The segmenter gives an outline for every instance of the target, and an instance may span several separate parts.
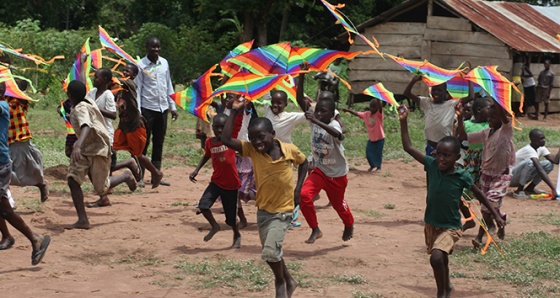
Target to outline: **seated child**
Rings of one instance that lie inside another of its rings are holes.
[[[516,160],[515,165],[512,171],[512,177],[510,186],[517,187],[513,194],[514,198],[520,198],[524,199],[528,198],[528,194],[540,193],[543,192],[534,188],[543,180],[550,188],[553,196],[552,199],[557,199],[556,189],[548,175],[553,169],[555,164],[559,164],[560,154],[560,149],[554,157],[545,146],[545,135],[540,129],[534,129],[529,133],[530,143],[516,152]],[[545,160],[538,161],[544,156]]]
[[[384,141],[385,136],[383,126],[383,121],[384,117],[383,108],[379,99],[375,98],[370,101],[369,111],[363,112],[358,112],[344,108],[343,111],[361,118],[365,123],[369,138],[366,147],[366,157],[370,166],[368,170],[370,172],[379,172],[381,169],[383,153]]]
[[[256,200],[257,212],[257,224],[262,247],[262,259],[266,261],[273,272],[275,280],[276,297],[291,297],[297,286],[295,279],[291,276],[284,262],[282,246],[284,238],[291,222],[295,205],[299,204],[299,196],[306,171],[307,162],[305,157],[295,145],[283,143],[276,138],[270,120],[266,118],[256,118],[251,121],[248,128],[250,142],[242,141],[232,138],[233,124],[235,117],[244,110],[244,102],[234,99],[230,116],[227,121],[222,134],[222,143],[238,152],[242,156],[251,156],[254,166],[255,180],[257,184]],[[298,176],[295,188],[294,183],[292,166],[298,166]]]
[[[461,237],[461,215],[459,211],[463,189],[471,189],[480,201],[495,217],[499,227],[503,227],[505,222],[480,189],[474,185],[470,175],[462,169],[456,168],[456,161],[460,156],[460,143],[455,137],[447,136],[440,140],[436,146],[435,157],[431,155],[426,155],[419,150],[413,147],[409,136],[407,119],[408,111],[403,105],[399,109],[399,114],[403,149],[415,159],[423,165],[426,172],[428,185],[426,203],[426,209],[424,217],[425,225],[424,230],[427,253],[431,254],[430,260],[437,286],[437,297],[449,297],[453,289],[449,276],[448,255],[452,253],[454,245]]]
[[[73,128],[78,138],[76,142],[73,144],[68,171],[67,178],[73,202],[78,215],[78,221],[65,229],[90,229],[90,224],[85,209],[83,191],[82,193],[81,185],[89,174],[95,192],[101,196],[106,195],[109,189],[121,183],[126,183],[132,191],[136,189],[136,182],[130,171],[116,176],[109,177],[111,161],[111,148],[108,134],[103,117],[96,104],[90,99],[86,97],[86,88],[83,82],[77,81],[73,81],[68,84],[67,94],[73,106],[70,118]]]
[[[210,209],[219,196],[221,198],[227,225],[231,226],[234,234],[232,248],[240,248],[241,242],[241,236],[236,222],[237,218],[238,188],[240,187],[240,182],[236,167],[236,152],[222,144],[221,139],[222,132],[228,116],[224,114],[219,114],[213,118],[212,128],[215,137],[206,139],[205,149],[205,153],[195,170],[190,174],[189,178],[192,182],[196,182],[196,177],[199,171],[210,158],[212,159],[213,172],[210,183],[204,192],[198,204],[200,211],[212,226],[210,232],[204,237],[204,241],[209,241],[221,228],[214,218]]]
[[[465,131],[461,115],[461,106],[458,107],[458,136],[461,141],[468,140],[468,145],[483,143],[480,183],[480,188],[505,222],[507,219],[507,214],[501,210],[503,198],[507,193],[511,178],[511,167],[515,164],[515,160],[513,138],[513,130],[510,118],[506,114],[505,110],[497,103],[493,103],[488,111],[488,120],[489,128],[485,129],[481,131],[467,134]],[[490,210],[486,206],[481,206],[482,216],[490,232],[495,228],[494,221],[499,221]],[[484,228],[479,227],[478,235],[473,241],[473,245],[478,248],[482,243],[482,238],[485,234]],[[505,229],[502,227],[498,229],[498,237],[503,240],[505,236]]]

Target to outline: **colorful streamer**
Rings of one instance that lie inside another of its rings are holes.
[[[0,44],[0,52],[6,52],[31,61],[38,65],[41,64],[46,64],[44,65],[50,64],[56,60],[59,59],[64,59],[64,55],[59,55],[54,57],[48,61],[41,57],[33,54],[23,54],[19,52],[19,51],[5,46]]]
[[[113,40],[104,29],[100,26],[98,27],[99,31],[99,35],[100,41],[103,47],[104,48],[110,51],[123,58],[129,62],[135,65],[140,69],[142,69],[142,68],[138,62],[131,56],[120,48]]]
[[[388,54],[384,54],[400,65],[411,72],[416,75],[421,75],[423,80],[426,85],[430,86],[434,86],[439,85],[448,81],[463,71],[463,69],[459,69],[449,70],[442,68],[430,63],[426,60],[422,61],[415,61],[406,59],[399,57],[393,56]]]
[[[222,72],[225,76],[231,77],[239,71],[241,67],[228,61],[231,58],[250,51],[252,47],[254,40],[250,40],[252,41],[246,42],[241,44],[236,47],[225,56],[219,64]]]
[[[273,75],[263,76],[251,73],[240,72],[232,77],[223,85],[216,89],[210,97],[213,97],[225,93],[232,93],[241,95],[249,100],[256,100],[264,96],[268,92],[281,83],[281,81],[285,79],[286,75]]]
[[[193,84],[183,91],[175,93],[169,96],[175,101],[175,103],[179,106],[197,117],[209,123],[207,116],[208,107],[212,100],[211,97],[212,89],[210,77],[217,66],[217,64],[213,66],[193,82]]]
[[[6,67],[0,65],[0,83],[5,83],[5,89],[4,96],[12,97],[29,101],[38,101],[31,98],[24,93],[18,86],[10,70]]]
[[[67,134],[75,134],[75,132],[72,125],[69,120],[67,116],[66,111],[64,107],[64,103],[62,100],[60,103],[60,113],[65,122],[65,125],[67,130]]]
[[[394,94],[390,91],[381,83],[377,83],[365,89],[362,93],[363,94],[377,98],[386,102],[390,104],[398,107],[399,105],[395,98],[394,99]]]
[[[103,57],[102,54],[102,49],[98,49],[90,52],[91,60],[91,66],[96,69],[102,68]]]

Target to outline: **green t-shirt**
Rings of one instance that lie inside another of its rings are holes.
[[[426,155],[424,159],[424,169],[427,173],[428,187],[428,191],[426,203],[427,204],[425,214],[424,221],[432,226],[444,228],[457,229],[462,227],[461,220],[461,215],[459,211],[461,200],[462,192],[464,188],[469,189],[473,186],[473,180],[467,172],[461,169],[457,169],[452,174],[444,175],[438,168],[436,159],[432,156]]]
[[[477,123],[470,121],[472,120],[468,120],[464,122],[464,127],[467,134],[481,131],[487,128],[489,128],[489,126],[488,122],[481,122]],[[476,144],[469,144],[469,146],[468,146],[470,150],[479,150],[483,149],[484,145],[483,143],[478,143]]]

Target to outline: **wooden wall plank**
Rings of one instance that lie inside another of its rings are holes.
[[[421,57],[420,46],[380,46],[378,51],[385,53],[390,54],[394,56],[405,57],[408,59],[422,60]],[[355,45],[350,48],[350,51],[367,51],[371,50],[371,47],[364,45]],[[359,57],[365,58],[376,59],[383,59],[377,54],[369,54],[367,55],[361,55],[356,57],[355,60]]]
[[[503,73],[506,77],[510,77],[508,75],[511,71],[512,65],[513,63],[511,59],[485,58],[480,57],[464,56],[440,55],[432,55],[431,62],[441,67],[450,69],[458,67],[462,62],[470,61],[472,66],[475,67],[481,65],[499,65],[498,70]]]
[[[361,56],[363,57],[358,57],[352,60],[349,64],[349,71],[358,70],[383,71],[389,70],[392,71],[404,70],[403,67],[398,64],[389,58],[385,60],[381,59],[378,55],[379,58],[373,58],[365,56]]]
[[[469,21],[463,18],[440,17],[438,16],[428,16],[426,26],[426,28],[440,29],[458,31],[472,31],[472,26]]]
[[[483,32],[477,32],[455,31],[450,30],[438,29],[427,28],[424,37],[424,39],[435,41],[450,42],[458,43],[475,44],[491,45],[500,46],[505,46],[505,43],[504,43],[495,37],[487,33]]]
[[[479,45],[443,42],[432,42],[431,50],[433,55],[442,55],[465,56],[488,58],[508,59],[508,60],[512,59],[508,50],[505,46]]]
[[[424,34],[411,34],[395,33],[389,34],[383,33],[381,34],[375,34],[374,36],[379,43],[380,47],[385,46],[420,46],[422,41],[424,38]],[[360,38],[356,38],[354,45],[365,45],[365,42]],[[367,34],[366,37],[371,38]]]
[[[426,23],[398,22],[388,22],[386,23],[380,24],[376,26],[367,28],[364,31],[364,35],[369,38],[371,35],[375,36],[380,33],[397,34],[424,34],[426,27]]]

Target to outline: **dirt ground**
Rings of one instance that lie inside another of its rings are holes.
[[[177,269],[172,265],[182,260],[199,261],[218,258],[260,261],[260,248],[256,223],[256,208],[251,204],[243,204],[250,224],[242,231],[242,247],[238,250],[229,249],[232,236],[217,205],[213,210],[223,229],[210,242],[204,242],[202,238],[208,231],[208,225],[202,216],[196,216],[194,207],[210,177],[211,171],[205,168],[199,175],[199,183],[193,184],[188,179],[191,167],[164,168],[165,177],[173,186],[154,189],[145,188],[133,194],[120,187],[110,196],[113,206],[87,210],[92,226],[91,230],[65,230],[64,226],[75,222],[76,216],[68,190],[59,179],[66,166],[58,166],[47,170],[52,189],[50,198],[42,207],[43,212],[25,212],[21,215],[36,231],[51,235],[52,242],[42,264],[32,268],[30,262],[31,246],[22,235],[13,230],[16,241],[14,248],[0,252],[2,263],[0,270],[2,297],[126,297],[131,296],[154,297],[214,297],[218,295],[245,297],[272,297],[274,292],[273,281],[262,291],[226,287],[200,288],[193,275],[175,279]],[[333,209],[325,206],[327,202],[325,196],[317,202],[318,216],[324,237],[312,245],[304,243],[310,232],[304,219],[300,218],[302,226],[289,231],[284,242],[285,262],[300,262],[305,274],[325,280],[295,290],[294,297],[352,297],[355,292],[372,293],[386,297],[434,297],[436,288],[425,249],[423,234],[423,216],[425,205],[425,177],[420,163],[390,160],[385,162],[381,173],[373,175],[367,172],[365,165],[353,167],[349,175],[349,184],[346,195],[356,220],[354,238],[347,244],[341,240],[343,225]],[[557,226],[545,225],[536,220],[537,215],[556,212],[560,201],[516,200],[509,196],[505,198],[503,210],[510,214],[510,224],[506,227],[507,237],[541,229],[557,236],[560,232]],[[476,297],[517,296],[516,288],[496,280],[454,278],[455,297]],[[36,189],[12,187],[15,199],[38,200],[39,194]],[[476,232],[474,228],[466,232],[456,247],[456,251],[471,250],[471,242]],[[329,282],[332,276],[363,276],[365,283]],[[86,201],[92,201],[97,198],[90,192],[86,192]],[[557,172],[555,168],[551,179],[556,182]],[[387,209],[387,204],[393,204],[395,209]],[[452,258],[450,266],[452,272],[454,266]]]

